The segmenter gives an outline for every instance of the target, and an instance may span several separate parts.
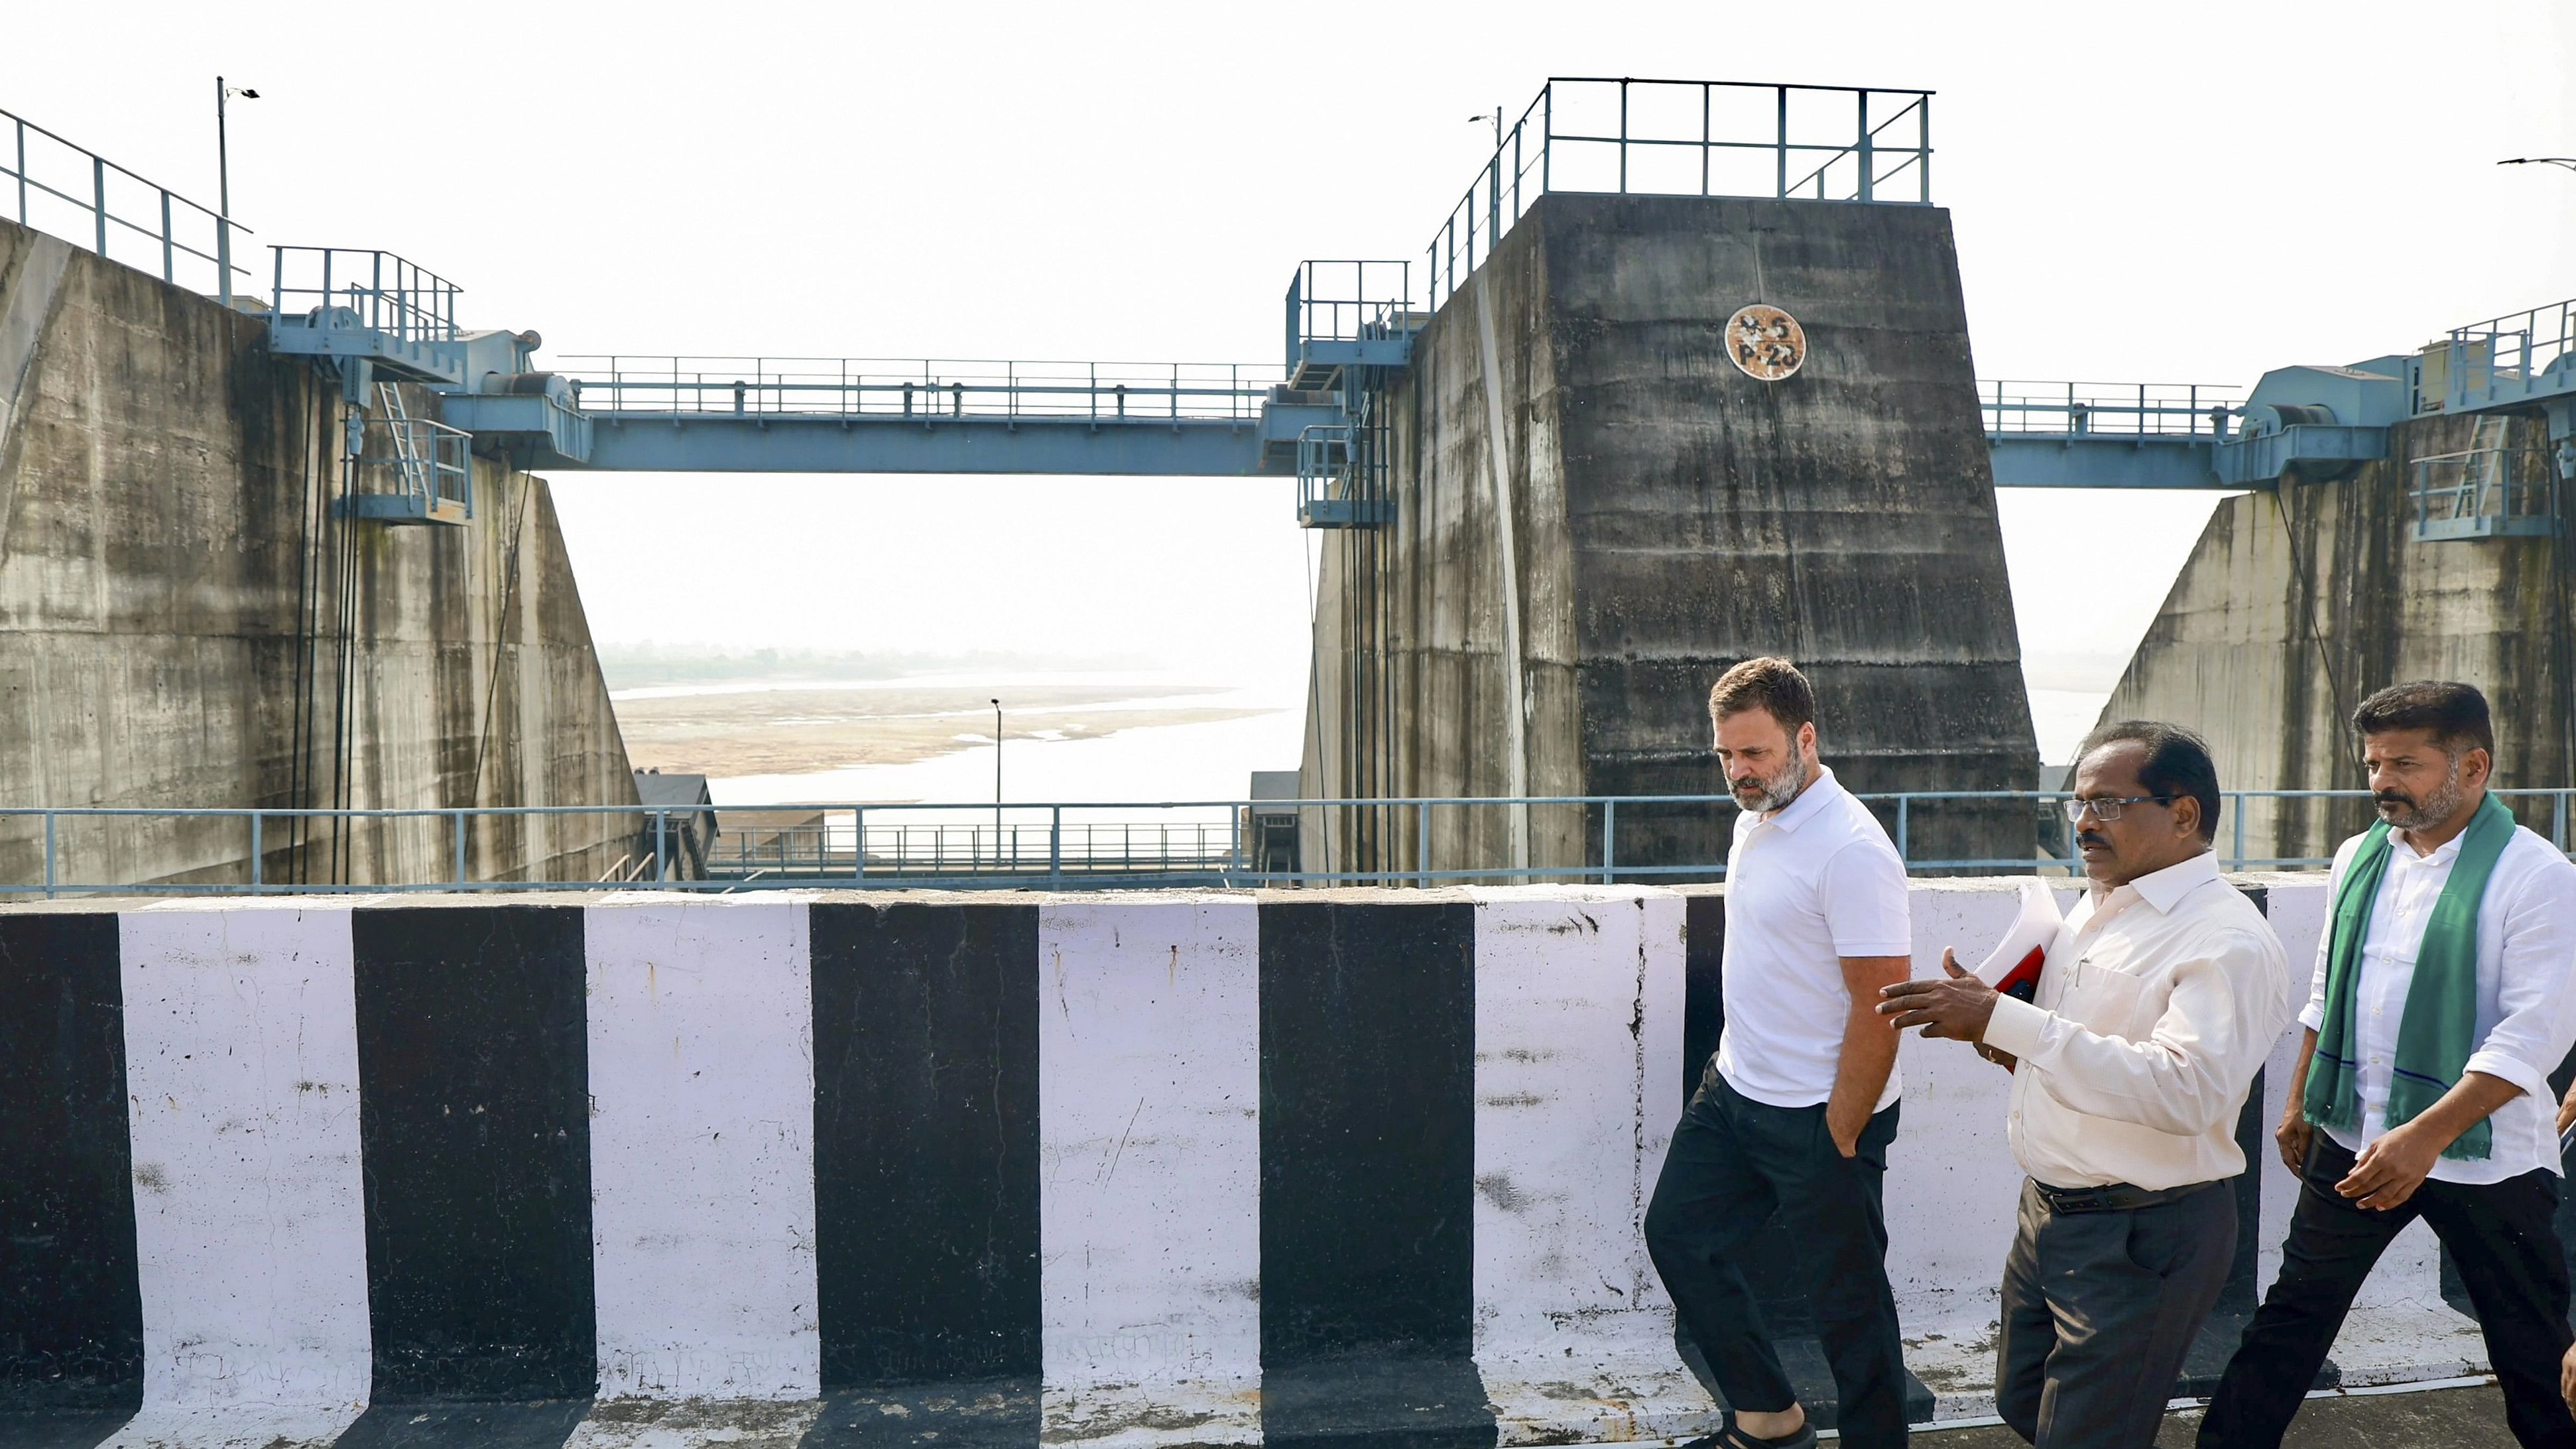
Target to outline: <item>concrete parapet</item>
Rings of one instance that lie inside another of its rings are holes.
[[[115,911],[58,903],[0,910],[0,1283],[0,1442],[125,1443],[893,1444],[1539,1444],[1689,1436],[1712,1425],[1715,1405],[1674,1352],[1672,1314],[1640,1241],[1640,1219],[1683,1099],[1717,1030],[1722,891],[1533,889],[1102,896],[827,894],[171,902]],[[1989,1411],[1996,1287],[2018,1187],[2003,1130],[2006,1077],[1953,1044],[1905,1042],[1906,1112],[1888,1173],[1890,1257],[1921,1419]],[[2420,1228],[2399,1241],[2335,1353],[2343,1383],[2439,1378],[2481,1366],[2474,1326],[2443,1302],[2438,1259]],[[2238,1197],[2250,1227],[2238,1274],[2190,1374],[2209,1374],[2268,1274],[2296,1184],[2261,1149]],[[2013,882],[1956,881],[1915,887],[1917,969],[1990,946],[2016,910]],[[1828,1416],[1832,1391],[1806,1329],[1794,1224],[1775,1224],[1763,1292],[1804,1395]],[[2246,878],[2302,962],[2323,919],[2321,879]],[[2242,1137],[2280,1108],[2279,1055]]]
[[[263,321],[13,224],[0,221],[0,739],[0,804],[87,807],[329,807],[340,774],[349,808],[632,804],[637,798],[545,483],[484,459],[473,464],[477,518],[466,528],[343,527],[328,517],[342,441],[336,384],[264,347]],[[65,820],[57,830],[63,877],[148,884],[239,883],[252,878],[246,820]],[[635,818],[481,819],[467,833],[465,870],[470,879],[598,879],[638,836]],[[369,823],[342,844],[342,880],[442,879],[455,864],[448,820]],[[43,881],[42,822],[0,816],[0,883]],[[262,834],[265,879],[297,879],[290,824],[278,818]],[[308,879],[332,879],[327,839],[313,846]]]
[[[1705,692],[1727,665],[1759,653],[1793,655],[1816,682],[1824,756],[1855,791],[2029,790],[2037,768],[1948,215],[1934,208],[1716,198],[1551,194],[1539,200],[1422,333],[1388,397],[1395,523],[1325,536],[1305,787],[1312,796],[1722,794],[1708,748]],[[1962,804],[1926,810],[1912,822],[1914,859],[2028,858],[2036,840],[2027,810]],[[1702,863],[1723,859],[1730,810],[1640,806],[1618,814],[1620,863]],[[1727,319],[1753,301],[1785,308],[1805,329],[1805,365],[1785,381],[1761,382],[1730,360]],[[1506,811],[1435,815],[1431,853],[1435,869],[1517,865]],[[1528,823],[1530,863],[1563,866],[1600,860],[1600,811],[1539,806]],[[1410,820],[1393,819],[1378,840],[1347,830],[1332,838],[1338,856],[1400,869],[1415,863]]]

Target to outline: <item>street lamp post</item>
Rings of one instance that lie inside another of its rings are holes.
[[[1003,735],[1001,702],[996,697],[989,700],[993,707],[995,716],[995,747],[996,861],[998,867],[1001,861],[1003,819],[1002,766],[1001,756]]]
[[[229,309],[232,302],[231,278],[233,269],[230,258],[229,233],[229,192],[227,106],[228,98],[237,95],[245,99],[259,99],[259,94],[254,88],[231,88],[220,74],[217,78],[218,143],[219,157],[219,192],[217,254],[219,269],[219,301]]]

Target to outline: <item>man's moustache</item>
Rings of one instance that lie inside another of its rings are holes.
[[[2375,802],[2380,805],[2400,805],[2411,809],[2416,807],[2418,803],[2415,799],[2401,792],[2391,790],[2379,792],[2375,797]]]
[[[2107,838],[2093,832],[2081,832],[2077,837],[2078,846],[2093,846],[2108,849],[2110,844]]]

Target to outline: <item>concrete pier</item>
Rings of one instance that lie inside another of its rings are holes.
[[[2559,787],[2576,779],[2576,742],[2569,708],[2576,615],[2570,604],[2566,497],[2558,498],[2559,535],[2415,543],[2408,492],[2416,459],[2471,449],[2477,420],[2436,415],[2391,427],[2387,456],[2336,480],[2283,479],[2278,489],[2220,501],[2105,709],[2104,719],[2144,717],[2181,721],[2205,732],[2229,789],[2360,789],[2365,784],[2346,719],[2361,698],[2385,684],[2428,677],[2466,680],[2482,688],[2496,713],[2498,787]],[[2243,812],[2245,850],[2256,858],[2322,857],[2369,822],[2365,802],[2252,801]],[[2550,447],[2545,419],[2536,412],[2510,419],[2503,446],[2526,473],[2545,468]],[[2548,835],[2557,823],[2544,804],[2522,822]],[[2238,821],[2222,820],[2231,853]]]
[[[1393,524],[1325,535],[1304,790],[1315,796],[1710,793],[1723,787],[1708,750],[1705,692],[1728,664],[1761,653],[1796,657],[1819,690],[1822,755],[1856,791],[2029,790],[2037,768],[1948,214],[1927,206],[1558,193],[1540,199],[1426,327],[1391,395]],[[1501,809],[1434,812],[1431,866],[1575,866],[1602,858],[1600,810],[1536,806],[1524,828]],[[1615,851],[1622,865],[1721,860],[1731,810],[1639,807],[1618,812]],[[1914,816],[1913,858],[2028,857],[2035,835],[2025,811],[1963,804]],[[1726,321],[1754,301],[1785,309],[1802,325],[1809,351],[1793,377],[1762,382],[1729,358]],[[1419,835],[1408,810],[1328,837],[1335,864],[1411,868]]]
[[[349,808],[633,804],[635,791],[545,483],[487,459],[474,460],[475,519],[465,527],[346,526],[330,517],[342,440],[338,384],[264,346],[265,321],[13,224],[0,221],[0,739],[0,799],[14,806],[329,807],[339,778]],[[252,879],[247,820],[64,821],[57,843],[64,876],[145,884],[238,883]],[[632,846],[633,817],[477,820],[465,834],[468,879],[597,878]],[[426,818],[366,824],[341,843],[339,879],[445,879],[456,866],[451,822]],[[327,827],[300,863],[285,819],[263,830],[264,879],[332,879]],[[0,883],[43,881],[42,822],[0,817]]]

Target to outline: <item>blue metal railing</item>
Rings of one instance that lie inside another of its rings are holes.
[[[211,268],[212,289],[224,306],[232,305],[234,273],[250,274],[231,262],[233,235],[250,229],[3,109],[0,120],[8,122],[12,145],[0,158],[0,180],[14,196],[16,221],[94,250],[100,256],[151,272],[157,251],[157,273],[166,283],[199,287]]]
[[[583,411],[722,416],[738,414],[872,416],[922,419],[1087,419],[1092,421],[1257,420],[1271,388],[1284,378],[1277,366],[1231,363],[1146,364],[1048,361],[582,355],[563,358],[557,371],[571,382]]]
[[[2451,329],[2444,350],[2445,372],[2442,405],[2449,410],[2477,408],[2516,401],[2554,396],[2576,388],[2576,373],[2572,373],[2567,359],[2576,352],[2576,298]]]
[[[2104,383],[1980,379],[1977,384],[1986,431],[1994,433],[2222,440],[2231,436],[2230,419],[2242,414],[2243,398],[2239,389],[2198,384]]]
[[[1930,199],[1929,91],[1632,78],[1562,77],[1550,79],[1518,119],[1498,135],[1495,153],[1437,231],[1427,251],[1425,312],[1437,309],[1492,251],[1538,196],[1553,192],[1767,197],[1928,204]]]
[[[1416,887],[1545,881],[1611,884],[1724,878],[1725,861],[1633,864],[1620,859],[1621,822],[1654,824],[1651,812],[1736,810],[1729,796],[1398,797],[1394,798],[1009,804],[839,803],[738,807],[617,805],[364,810],[61,808],[0,808],[0,857],[38,865],[24,850],[40,843],[40,868],[0,885],[0,896],[525,890],[583,890],[629,886],[701,891],[788,887],[1024,887],[1375,885]],[[1957,791],[1860,795],[1880,816],[1910,871],[1947,873],[2080,874],[2059,792]],[[475,879],[468,870],[477,829],[533,825],[585,818],[609,822],[594,838],[553,843],[578,855],[625,854],[598,879]],[[1457,813],[1525,810],[1575,813],[1546,822],[1597,842],[1588,858],[1513,865],[1435,866],[1439,852],[1453,851]],[[342,822],[408,834],[400,853],[441,866],[399,878],[324,884],[295,880],[294,822]],[[242,834],[187,871],[200,879],[180,884],[84,877],[76,862],[114,858],[114,843],[92,837],[118,830],[165,843],[187,822],[208,822]],[[2229,870],[2321,869],[2330,856],[2254,854],[2248,847],[2252,808],[2277,816],[2283,806],[2336,805],[2359,821],[2368,791],[2225,791],[2218,855]],[[1306,868],[1271,845],[1288,822],[1329,829],[1338,813],[1372,822],[1383,854],[1410,843],[1411,862],[1376,868]],[[2022,857],[1923,857],[1915,849],[1926,831],[2004,826],[2027,810],[2036,849]],[[2528,825],[2568,851],[2572,788],[2498,791]],[[690,836],[710,812],[764,823],[721,825],[713,843]],[[206,874],[238,867],[241,880],[209,883]],[[705,861],[707,874],[692,877],[685,861]]]
[[[457,285],[395,254],[378,249],[273,246],[273,304],[277,315],[308,313],[320,328],[363,330],[410,343],[448,343],[457,339]]]
[[[1298,359],[1307,343],[1322,341],[1362,342],[1409,336],[1427,322],[1427,314],[1416,309],[1411,262],[1395,260],[1323,259],[1303,261],[1292,282],[1288,300],[1288,358]]]
[[[2558,480],[2553,455],[2546,449],[2494,446],[2418,457],[2412,460],[2413,479],[2408,495],[2414,511],[2413,537],[2420,542],[2504,535],[2544,536],[2555,531]]]

